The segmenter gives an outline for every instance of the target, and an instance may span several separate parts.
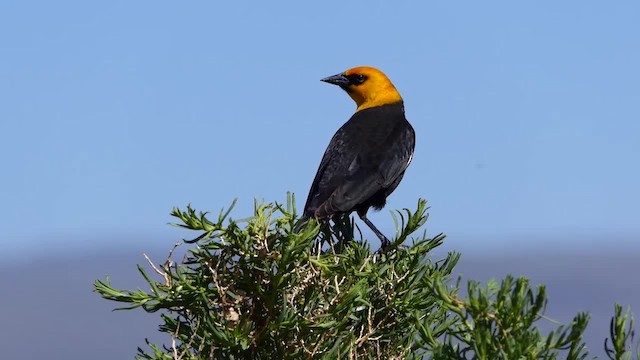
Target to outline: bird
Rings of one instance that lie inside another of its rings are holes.
[[[405,116],[403,99],[393,84],[383,72],[371,66],[358,66],[338,74],[321,79],[321,81],[338,86],[347,93],[356,104],[356,110],[349,120],[338,129],[327,146],[310,189],[301,218],[296,224],[303,224],[312,217],[322,222],[336,216],[347,215],[355,211],[359,217],[381,241],[381,250],[390,245],[390,241],[366,216],[370,208],[380,210],[385,206],[387,198],[398,186],[413,157],[415,146],[415,131]]]

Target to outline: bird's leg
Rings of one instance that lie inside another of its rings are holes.
[[[366,213],[362,213],[358,212],[358,214],[360,218],[376,235],[379,238],[381,242],[381,249],[385,248],[391,244],[390,240],[385,237],[375,226],[366,216]]]

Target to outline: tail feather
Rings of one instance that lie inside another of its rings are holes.
[[[315,210],[315,217],[319,219],[326,219],[340,212],[338,208],[335,205],[333,196],[332,196],[324,202]]]

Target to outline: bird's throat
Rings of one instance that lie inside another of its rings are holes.
[[[348,92],[351,98],[355,101],[357,105],[357,112],[365,109],[401,102],[402,100],[400,95],[393,86],[392,88],[384,88],[379,91],[375,92],[369,92],[366,94],[359,93],[355,91]]]

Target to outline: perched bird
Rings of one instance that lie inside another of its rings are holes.
[[[321,220],[327,220],[333,216],[347,214],[356,211],[360,218],[380,239],[382,249],[391,243],[373,224],[366,216],[370,207],[379,210],[384,207],[387,198],[397,187],[412,159],[415,145],[415,131],[405,117],[403,101],[395,87],[383,72],[372,67],[361,66],[353,68],[339,74],[322,79],[321,81],[340,86],[358,105],[355,114],[335,133],[325,152],[309,192],[300,224],[310,218]]]

